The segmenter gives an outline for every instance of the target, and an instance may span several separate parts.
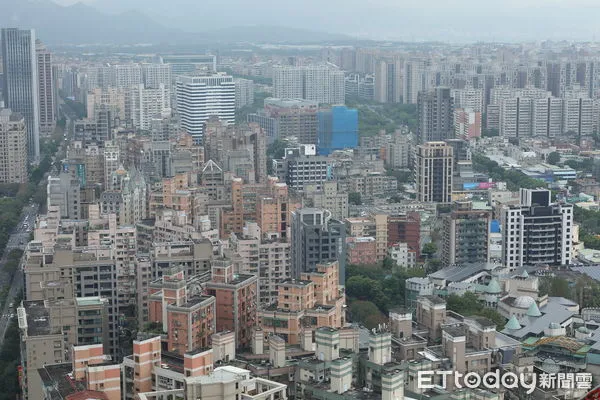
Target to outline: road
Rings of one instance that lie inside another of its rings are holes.
[[[22,211],[21,218],[16,228],[10,237],[5,251],[0,262],[2,268],[6,263],[8,255],[12,250],[17,249],[25,250],[30,236],[31,230],[35,223],[39,209],[38,204],[32,204],[24,207]],[[14,275],[7,297],[2,307],[2,314],[0,317],[0,347],[2,346],[6,332],[11,319],[11,315],[16,313],[14,301],[17,296],[21,291],[23,286],[23,272],[21,264]],[[4,282],[8,280],[7,272],[0,268],[0,281]],[[9,306],[13,303],[13,307]]]

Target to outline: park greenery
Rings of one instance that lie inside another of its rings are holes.
[[[505,318],[495,310],[487,307],[482,304],[475,293],[467,292],[461,296],[454,294],[448,296],[446,300],[447,302],[447,310],[452,311],[466,317],[476,317],[474,316],[484,317],[492,321],[496,326],[496,330],[502,330],[506,322]]]
[[[386,317],[389,310],[395,307],[404,305],[405,282],[407,278],[425,275],[425,270],[419,268],[413,269],[394,268],[393,261],[386,258],[382,263],[370,265],[357,265],[351,264],[346,267],[346,292],[348,299],[350,313],[354,322],[359,322],[368,328],[372,328],[383,322],[387,321]]]
[[[571,300],[579,304],[581,308],[595,308],[600,307],[600,283],[584,274],[576,278],[567,280],[564,276],[548,276],[540,277],[539,286],[539,292],[540,296],[547,295],[551,297],[563,297]]]
[[[346,98],[346,107],[358,109],[359,127],[359,136],[373,136],[384,130],[388,133],[392,133],[401,126],[407,126],[411,132],[416,132],[417,126],[417,109],[415,104],[403,104],[395,103],[381,104],[376,102],[363,99],[353,98]]]
[[[272,95],[268,93],[264,92],[256,92],[254,95],[254,102],[251,104],[242,107],[236,111],[236,123],[243,123],[247,122],[247,116],[250,114],[256,113],[264,108],[264,100]]]
[[[553,152],[549,153],[546,159],[546,162],[552,165],[556,165],[561,161],[561,157],[559,153],[557,152]]]
[[[584,243],[586,248],[600,250],[600,212],[598,211],[588,210],[574,205],[574,221],[579,224],[579,240]]]
[[[576,170],[576,171],[580,171],[586,173],[591,173],[593,168],[593,163],[594,165],[593,159],[588,157],[581,160],[570,159],[563,162],[563,164],[572,168]]]
[[[367,265],[348,265],[346,269],[346,290],[351,320],[363,325],[369,329],[387,321],[387,314],[392,308],[405,306],[405,283],[408,278],[425,276],[426,271],[422,268],[393,270],[389,267],[390,260],[381,264]],[[478,300],[478,296],[468,291],[464,296],[451,295],[447,297],[447,309],[465,316],[479,316],[487,318],[494,322],[499,330],[503,329],[506,319],[496,311],[486,307]]]
[[[521,188],[530,188],[528,189],[544,188],[548,186],[544,181],[532,178],[520,171],[515,169],[503,169],[498,163],[479,153],[474,153],[472,156],[473,167],[476,172],[480,172],[488,174],[491,179],[495,182],[506,182],[509,191],[517,191]]]

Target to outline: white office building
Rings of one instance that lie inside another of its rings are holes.
[[[196,142],[201,142],[202,138],[205,120],[206,122],[210,116],[217,116],[221,120],[228,123],[235,123],[235,84],[232,77],[224,74],[214,74],[216,75],[198,76],[178,76],[176,86],[176,93],[177,111],[180,117],[180,126],[193,136]]]

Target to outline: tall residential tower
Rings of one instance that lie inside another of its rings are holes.
[[[24,30],[13,28],[1,29],[2,60],[3,64],[3,90],[5,106],[11,108],[13,112],[19,113],[24,116],[27,132],[28,155],[30,160],[39,160],[40,150],[39,145],[40,123],[38,76],[35,34],[35,30]]]

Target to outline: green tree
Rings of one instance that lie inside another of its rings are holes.
[[[560,162],[561,158],[560,154],[557,152],[553,152],[549,153],[546,159],[547,163],[554,165],[556,165]]]
[[[466,316],[472,315],[481,310],[481,306],[478,297],[474,293],[470,292],[466,292],[463,296],[459,296],[454,294],[447,297],[447,309]]]
[[[362,203],[361,194],[358,192],[350,192],[348,196],[348,200],[349,204],[356,205],[361,205]]]
[[[479,300],[478,296],[471,292],[466,292],[463,296],[453,295],[448,296],[447,301],[447,309],[467,317],[477,316],[484,317],[490,320],[495,324],[497,330],[502,330],[506,322],[505,318],[495,310],[485,307]]]
[[[285,150],[289,145],[287,141],[283,140],[277,139],[267,147],[267,171],[269,175],[273,174],[272,164],[274,159],[279,159],[283,158],[285,154]]]
[[[568,298],[570,295],[570,290],[569,283],[566,279],[558,277],[554,277],[552,281],[550,286],[549,295],[555,297],[564,297]]]
[[[354,301],[350,306],[350,313],[352,321],[361,323],[368,329],[376,328],[379,324],[387,322],[387,318],[378,308],[373,302],[369,301]]]
[[[429,242],[424,245],[421,251],[422,255],[427,258],[431,258],[437,251],[437,247],[434,242]]]
[[[485,128],[482,131],[482,137],[492,137],[499,136],[499,130],[494,128],[489,129]]]
[[[382,262],[382,268],[387,271],[392,270],[392,269],[395,265],[395,262],[389,257],[385,257],[383,261]]]

